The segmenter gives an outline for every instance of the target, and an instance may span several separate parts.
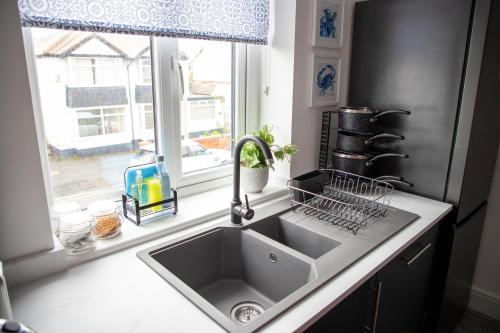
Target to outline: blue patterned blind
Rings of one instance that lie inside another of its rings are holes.
[[[18,0],[22,26],[67,29],[100,32],[109,32],[187,38],[209,39],[262,44],[266,44],[269,25],[269,0]]]

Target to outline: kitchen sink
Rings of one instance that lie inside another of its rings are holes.
[[[162,248],[150,254],[152,258],[228,317],[241,321],[248,320],[237,316],[235,312],[240,304],[254,304],[260,312],[272,306],[316,277],[313,264],[286,252],[261,239],[260,235],[252,232],[229,227],[227,228],[218,228],[180,243]]]
[[[380,221],[368,223],[367,227],[359,231],[357,235],[311,216],[302,215],[291,210],[288,198],[263,207],[255,212],[254,221],[243,225],[233,225],[227,220],[198,232],[166,242],[139,252],[138,256],[163,278],[229,332],[253,332],[299,301],[414,220],[417,215],[398,209],[391,209],[391,213]]]
[[[320,234],[307,229],[293,222],[287,221],[282,217],[277,216],[253,223],[250,228],[274,240],[308,256],[314,259],[318,258],[341,244],[340,242],[332,238],[326,237]]]

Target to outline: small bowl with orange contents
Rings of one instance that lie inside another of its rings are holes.
[[[112,238],[119,234],[121,230],[122,218],[117,206],[116,202],[109,200],[100,200],[102,201],[97,201],[90,204],[87,209],[88,213],[90,213],[93,219],[93,233],[97,239],[107,239]]]

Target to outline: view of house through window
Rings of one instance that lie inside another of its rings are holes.
[[[55,202],[73,200],[86,207],[89,202],[100,199],[119,199],[123,188],[123,172],[129,166],[137,162],[137,157],[145,147],[154,153],[154,124],[150,44],[150,37],[117,34],[82,32],[32,28],[31,32],[33,41],[45,138],[53,197]]]
[[[154,162],[155,148],[155,130],[162,130],[160,124],[155,127],[155,112],[153,102],[153,86],[151,40],[148,36],[70,31],[51,29],[31,28],[39,91],[45,142],[48,154],[48,166],[54,202],[77,201],[83,207],[96,200],[105,199],[118,200],[123,189],[123,174],[126,168],[133,165]],[[202,170],[206,171],[231,163],[231,145],[233,137],[232,84],[232,43],[177,38],[180,99],[178,123],[181,138],[173,138],[171,133],[163,133],[170,140],[179,140],[181,144],[181,156],[176,157],[176,165],[180,165],[183,175]],[[156,112],[174,112],[176,110],[156,110]]]
[[[181,82],[183,94],[180,107],[181,117],[182,159],[182,170],[183,174],[219,166],[231,163],[232,114],[231,97],[232,88],[231,83],[231,69],[232,49],[230,43],[224,42],[205,41],[189,39],[181,39],[178,43],[178,52],[182,78]]]

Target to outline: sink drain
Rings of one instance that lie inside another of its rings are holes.
[[[243,324],[247,324],[254,319],[264,312],[263,307],[256,303],[252,302],[243,302],[235,305],[231,311],[231,317],[237,321]]]

